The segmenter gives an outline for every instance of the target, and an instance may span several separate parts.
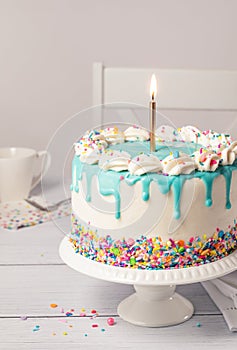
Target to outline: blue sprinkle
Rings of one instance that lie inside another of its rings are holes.
[[[173,157],[176,159],[179,158],[179,152],[178,151],[174,151],[173,153]]]

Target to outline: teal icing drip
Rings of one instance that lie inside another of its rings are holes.
[[[82,176],[82,163],[80,161],[79,156],[74,156],[72,170],[72,183],[70,187],[71,188],[76,192],[80,192],[79,191],[78,181],[81,180]]]
[[[181,215],[180,214],[180,208],[181,194],[183,185],[186,180],[186,178],[184,177],[176,176],[174,180],[172,185],[174,202],[174,217],[175,219],[179,219]]]
[[[84,163],[82,167],[82,172],[85,174],[86,178],[86,201],[89,202],[91,201],[91,185],[93,176],[97,174],[98,172],[98,170],[94,167],[88,164]]]
[[[230,192],[231,188],[232,174],[232,170],[234,170],[230,167],[226,166],[222,168],[222,175],[224,176],[226,183],[226,209],[231,209]]]
[[[120,209],[121,205],[120,190],[120,176],[122,175],[112,171],[102,171],[98,173],[99,190],[101,194],[105,196],[112,195],[114,196],[115,200],[115,218],[119,220],[121,213]]]
[[[203,181],[206,191],[205,205],[209,208],[212,204],[212,191],[214,179],[220,175],[224,176],[226,184],[226,210],[231,208],[230,194],[231,188],[232,172],[237,170],[237,159],[233,165],[221,166],[214,172],[203,172],[197,171],[189,175],[167,176],[163,174],[151,173],[139,176],[132,175],[126,171],[120,172],[118,173],[110,170],[108,171],[103,171],[99,169],[98,165],[89,165],[85,163],[81,163],[79,157],[75,155],[72,165],[72,184],[70,188],[76,192],[79,191],[78,183],[82,178],[82,174],[85,174],[86,178],[87,193],[86,198],[87,202],[91,200],[91,187],[92,179],[95,174],[98,177],[99,189],[100,194],[106,196],[113,195],[115,199],[115,217],[119,220],[121,213],[120,180],[121,182],[121,176],[130,187],[140,181],[142,185],[142,198],[144,201],[148,201],[150,197],[150,185],[152,181],[155,182],[162,194],[168,194],[172,187],[174,200],[174,217],[179,220],[180,216],[180,205],[183,185],[187,179],[198,178]],[[185,147],[187,152],[187,146],[191,154],[198,146],[194,144],[186,146],[180,141],[169,146],[162,144],[157,146],[156,151],[154,154],[161,159],[170,153],[170,151],[185,151]],[[120,145],[113,145],[113,149],[119,149],[129,152],[131,156],[136,155],[142,152],[149,153],[148,144],[145,142],[128,142]]]
[[[207,207],[211,207],[212,205],[212,194],[213,182],[216,177],[220,175],[220,173],[218,172],[197,172],[195,175],[195,177],[197,177],[201,179],[204,183],[206,188],[206,193],[205,204]]]
[[[150,188],[151,178],[148,176],[144,176],[141,181],[142,181],[142,198],[144,201],[148,201],[150,196]]]
[[[165,176],[162,174],[154,174],[153,180],[158,186],[161,193],[165,195],[166,194],[169,192],[173,182],[175,178],[174,176]]]

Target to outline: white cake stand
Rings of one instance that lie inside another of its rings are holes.
[[[72,268],[89,276],[113,282],[128,284],[133,284],[136,292],[122,301],[118,307],[118,314],[125,320],[136,325],[151,327],[158,327],[175,325],[183,322],[189,319],[192,315],[194,311],[193,305],[187,299],[175,292],[176,285],[194,283],[216,278],[232,272],[237,269],[237,251],[226,257],[218,261],[208,264],[187,268],[168,270],[142,270],[127,268],[115,267],[96,262],[75,253],[72,245],[65,236],[60,245],[59,252],[63,261]]]

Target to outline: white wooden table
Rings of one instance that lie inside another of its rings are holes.
[[[221,314],[200,284],[196,284],[177,287],[177,290],[194,304],[195,314],[190,320],[177,326],[165,328],[141,328],[127,323],[117,316],[117,306],[122,299],[131,294],[133,286],[111,283],[91,278],[72,270],[61,261],[58,252],[59,245],[64,235],[53,222],[51,222],[30,228],[22,229],[16,232],[0,230],[0,279],[1,283],[0,314],[0,350],[14,349],[18,350],[35,349],[57,350],[66,349],[84,349],[88,350],[101,349],[218,349],[236,349],[237,343],[237,333],[230,333]],[[107,317],[114,317],[116,323],[113,327],[107,325]],[[94,319],[90,318],[92,308],[98,312],[98,316]],[[66,317],[65,312],[75,309],[73,317]],[[79,316],[82,308],[86,310],[86,317]],[[59,306],[54,309],[50,307],[50,303],[55,303]],[[62,219],[61,226],[66,225],[67,219]],[[32,331],[36,326],[40,326],[39,331]],[[21,320],[21,316],[28,316],[27,320]],[[95,323],[99,327],[92,327]],[[60,312],[62,307],[65,313]]]

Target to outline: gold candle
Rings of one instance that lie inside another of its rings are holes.
[[[155,99],[157,92],[157,83],[155,75],[153,74],[151,79],[150,90],[151,100],[149,104],[150,123],[150,151],[153,152],[155,151],[156,147],[155,133],[156,127],[156,103]]]

